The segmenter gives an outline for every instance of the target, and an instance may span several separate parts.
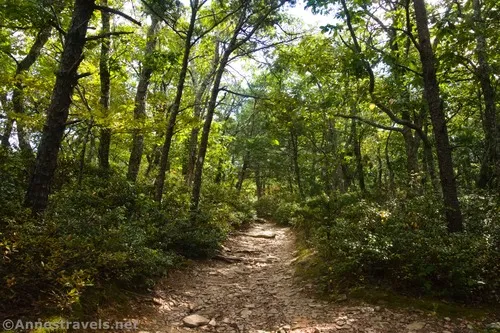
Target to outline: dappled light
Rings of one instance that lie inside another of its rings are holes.
[[[497,0],[30,0],[0,0],[0,332],[136,332],[311,333],[325,332],[410,333],[488,333],[500,331],[500,91],[500,13]]]

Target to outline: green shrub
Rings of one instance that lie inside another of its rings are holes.
[[[300,218],[299,212],[300,210],[300,206],[295,197],[282,195],[280,196],[267,195],[258,199],[255,204],[255,209],[257,213],[257,216],[274,221],[275,222],[282,225],[293,225],[297,223]]]
[[[205,214],[210,215],[212,220],[217,224],[223,228],[232,227],[238,227],[245,223],[249,222],[255,214],[251,198],[244,193],[240,193],[232,187],[226,187],[213,183],[206,183],[203,188],[203,199],[201,203],[201,209]]]
[[[41,302],[68,309],[79,303],[81,296],[114,285],[129,288],[140,288],[152,285],[156,279],[163,276],[181,257],[198,258],[213,255],[232,227],[239,226],[254,215],[251,201],[234,190],[210,184],[205,189],[201,210],[193,219],[189,213],[190,192],[181,179],[169,176],[162,206],[152,200],[149,194],[152,189],[134,184],[113,174],[102,175],[96,170],[89,168],[82,184],[67,184],[50,197],[50,204],[43,217],[38,219],[31,218],[28,211],[20,209],[23,190],[17,170],[13,167],[8,169],[10,182],[2,182],[2,186],[13,199],[1,197],[5,201],[0,238],[0,249],[3,254],[0,270],[2,302],[5,307],[11,304],[30,306]]]
[[[317,214],[318,218],[313,222],[307,222],[300,227],[309,229],[310,241],[318,251],[321,278],[325,286],[337,289],[344,289],[366,284],[381,284],[401,291],[424,295],[431,295],[465,301],[499,301],[500,279],[499,225],[487,221],[498,220],[498,210],[495,216],[488,219],[472,219],[467,215],[466,231],[462,233],[450,234],[446,230],[438,200],[421,196],[409,199],[402,204],[402,200],[386,202],[383,206],[362,200],[354,202],[349,198],[339,197],[328,203],[321,199],[308,202],[310,206],[302,211],[310,219],[312,214]],[[491,210],[484,211],[491,216]],[[334,212],[328,217],[328,211]]]
[[[208,215],[201,213],[197,213],[194,220],[195,222],[191,219],[177,220],[167,226],[165,235],[167,240],[167,249],[172,250],[188,258],[205,258],[213,255],[220,246],[223,240],[227,237],[228,229],[223,227],[219,224],[210,219]]]
[[[120,179],[110,179],[106,186],[94,187],[91,181],[78,189],[68,187],[51,197],[51,204],[43,218],[34,219],[26,215],[10,220],[0,238],[0,246],[5,254],[0,271],[0,276],[5,283],[1,288],[2,295],[6,295],[5,304],[18,301],[29,295],[37,295],[43,298],[48,298],[59,306],[66,308],[78,301],[82,293],[89,287],[99,287],[111,281],[129,287],[137,287],[149,285],[157,278],[164,275],[167,269],[173,265],[176,256],[171,252],[165,251],[153,242],[160,228],[161,214],[153,208],[153,203],[127,182]]]
[[[278,206],[278,197],[269,195],[267,195],[258,199],[255,204],[255,208],[257,215],[258,216],[263,218],[270,219],[274,217]]]

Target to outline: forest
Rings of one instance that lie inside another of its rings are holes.
[[[118,294],[147,293],[172,273],[209,260],[236,262],[244,259],[222,254],[237,237],[251,238],[256,251],[281,251],[278,241],[292,236],[297,273],[312,281],[316,294],[341,300],[356,291],[382,290],[414,300],[432,299],[459,307],[497,309],[500,302],[500,119],[500,8],[497,0],[77,0],[0,0],[0,318],[24,317],[34,313],[71,316],[91,315]],[[260,220],[266,234],[247,234]],[[500,329],[498,317],[489,328]]]

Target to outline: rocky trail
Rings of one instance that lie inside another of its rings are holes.
[[[415,310],[395,310],[373,305],[353,304],[349,300],[333,303],[316,299],[312,292],[313,286],[305,284],[294,277],[294,236],[291,230],[266,223],[253,225],[247,232],[234,234],[226,243],[221,254],[217,258],[194,265],[188,268],[174,273],[158,286],[154,293],[155,297],[150,306],[139,305],[141,309],[133,316],[139,321],[139,329],[144,332],[281,332],[306,333],[325,332],[364,332],[368,333],[387,332],[424,332],[428,333],[475,332],[475,323],[460,319],[441,318]]]

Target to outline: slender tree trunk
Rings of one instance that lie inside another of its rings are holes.
[[[378,165],[377,180],[377,186],[379,190],[382,188],[383,180],[383,166],[380,148],[380,146],[378,146],[377,149],[377,161]]]
[[[206,91],[209,87],[213,80],[214,76],[219,60],[219,44],[217,40],[215,47],[215,54],[211,71],[203,81],[197,91],[196,91],[194,104],[194,118],[198,121],[202,116],[204,106],[202,105],[204,97]],[[185,178],[187,186],[191,186],[193,181],[195,168],[197,151],[198,143],[198,137],[200,130],[200,128],[197,123],[192,129],[190,135],[188,146],[188,159],[186,169],[186,174]]]
[[[193,181],[194,171],[196,160],[196,155],[198,144],[199,127],[195,126],[191,131],[188,146],[188,159],[186,169],[185,181],[188,186],[191,186]]]
[[[473,0],[476,42],[476,47],[475,51],[478,61],[478,65],[476,74],[480,82],[485,107],[483,121],[483,127],[485,131],[485,153],[481,165],[479,178],[476,185],[481,188],[492,187],[495,179],[500,187],[500,145],[499,126],[496,113],[496,95],[491,80],[491,68],[488,61],[486,39],[484,35],[484,25],[481,10],[481,0]]]
[[[151,153],[147,157],[148,162],[148,166],[145,173],[145,174],[147,178],[155,166],[159,164],[159,161],[161,153],[158,145],[154,144]]]
[[[388,136],[386,141],[385,150],[385,158],[389,176],[389,187],[390,189],[394,189],[395,185],[394,173],[390,159],[389,148],[389,143],[392,132],[393,131],[391,131]]]
[[[430,40],[430,35],[428,25],[427,13],[424,0],[413,0],[415,10],[416,22],[419,40],[419,50],[423,71],[425,94],[428,105],[432,123],[436,144],[441,185],[444,201],[446,221],[450,232],[458,232],[463,230],[463,221],[460,206],[458,199],[456,180],[454,175],[452,155],[445,116],[442,101],[440,97],[440,90],[437,79],[435,63],[435,59]]]
[[[292,160],[292,164],[294,172],[296,184],[298,189],[299,195],[302,199],[303,195],[303,191],[301,179],[301,175],[300,168],[298,160],[298,138],[296,134],[292,128],[290,131],[290,140],[292,152],[291,156]]]
[[[100,88],[101,90],[100,103],[105,120],[105,124],[100,130],[100,136],[98,153],[99,165],[102,170],[109,170],[109,157],[111,138],[111,130],[107,124],[109,115],[110,101],[110,80],[109,57],[111,40],[109,36],[108,38],[102,38],[100,60]],[[111,30],[110,27],[110,14],[105,11],[101,12],[102,34],[109,34]],[[108,6],[108,0],[102,0],[102,6]]]
[[[439,194],[440,182],[436,174],[436,169],[434,159],[433,150],[433,146],[427,141],[423,141],[423,145],[425,164],[428,174],[430,178],[432,188],[435,194]],[[426,124],[424,127],[424,133],[427,133],[428,129]]]
[[[9,140],[12,132],[14,120],[10,117],[9,116],[8,104],[7,99],[7,94],[1,94],[0,97],[0,102],[2,106],[2,110],[4,111],[5,115],[5,120],[3,132],[1,140],[1,143],[2,147],[9,148],[10,144]]]
[[[162,153],[160,161],[159,170],[155,185],[155,201],[161,202],[169,157],[170,149],[176,123],[176,119],[180,109],[180,105],[184,89],[185,81],[188,69],[189,61],[192,46],[192,38],[196,22],[197,13],[199,8],[199,0],[192,0],[191,7],[191,14],[189,26],[186,34],[185,41],[184,51],[181,69],[177,86],[175,99],[171,109],[170,115],[168,119],[168,125],[166,131],[165,140],[162,149]]]
[[[418,155],[418,142],[413,134],[412,130],[408,126],[404,126],[402,134],[405,142],[406,154],[406,161],[407,173],[409,184],[414,184],[414,178],[415,174],[419,172]],[[402,117],[404,120],[411,121],[411,118],[408,111],[403,111]]]
[[[93,124],[93,119],[91,119],[91,120],[88,124],[87,130],[84,137],[82,145],[82,148],[79,159],[79,164],[78,181],[78,185],[81,185],[83,180],[83,175],[84,171],[85,163],[86,152],[87,144],[91,135]]]
[[[215,184],[221,184],[224,178],[223,166],[223,162],[224,162],[222,158],[219,158],[217,169],[217,172],[214,181]]]
[[[255,169],[255,174],[256,190],[256,194],[258,199],[262,198],[264,194],[264,188],[262,179],[261,174],[260,166],[258,164]]]
[[[362,159],[361,148],[361,135],[358,135],[357,126],[357,121],[354,119],[352,119],[351,129],[352,133],[351,132],[353,143],[353,149],[355,157],[356,163],[356,172],[361,192],[366,192],[366,188],[364,174]]]
[[[148,88],[153,69],[150,64],[150,58],[153,53],[157,39],[156,34],[159,21],[155,15],[151,15],[151,24],[147,32],[147,36],[146,49],[145,47],[143,66],[137,87],[135,99],[134,118],[137,127],[133,131],[133,141],[128,166],[127,179],[134,182],[136,181],[139,171],[142,158],[144,141],[143,127],[146,116],[146,100]]]
[[[93,12],[95,4],[94,0],[75,0],[71,23],[70,27],[66,35],[66,39],[50,103],[47,112],[47,118],[45,123],[33,173],[29,184],[25,199],[25,205],[31,208],[33,213],[42,212],[46,208],[51,185],[57,165],[58,155],[66,125],[72,94],[78,80],[77,71],[80,63],[83,59],[83,49],[85,45],[87,28]]]
[[[206,155],[211,125],[216,107],[220,84],[223,74],[236,40],[236,36],[233,34],[233,39],[223,55],[220,63],[216,72],[215,78],[211,93],[205,121],[203,127],[195,169],[191,202],[191,211],[198,211],[201,192],[202,179],[204,160]]]
[[[240,11],[240,15],[232,36],[223,54],[217,69],[208,105],[206,118],[203,127],[195,169],[191,202],[191,211],[194,212],[198,211],[201,194],[202,178],[204,162],[206,155],[211,126],[215,110],[222,77],[226,66],[233,51],[244,44],[253,36],[256,31],[263,23],[270,13],[276,9],[276,7],[265,12],[258,17],[251,30],[246,32],[245,36],[238,42],[238,36],[243,28],[248,19],[247,14],[250,3],[245,1]],[[280,1],[281,6],[284,2]]]
[[[242,167],[238,175],[238,180],[235,187],[236,187],[237,191],[240,192],[242,188],[244,180],[245,180],[248,167],[249,163],[249,158],[250,156],[248,151],[244,155]]]

